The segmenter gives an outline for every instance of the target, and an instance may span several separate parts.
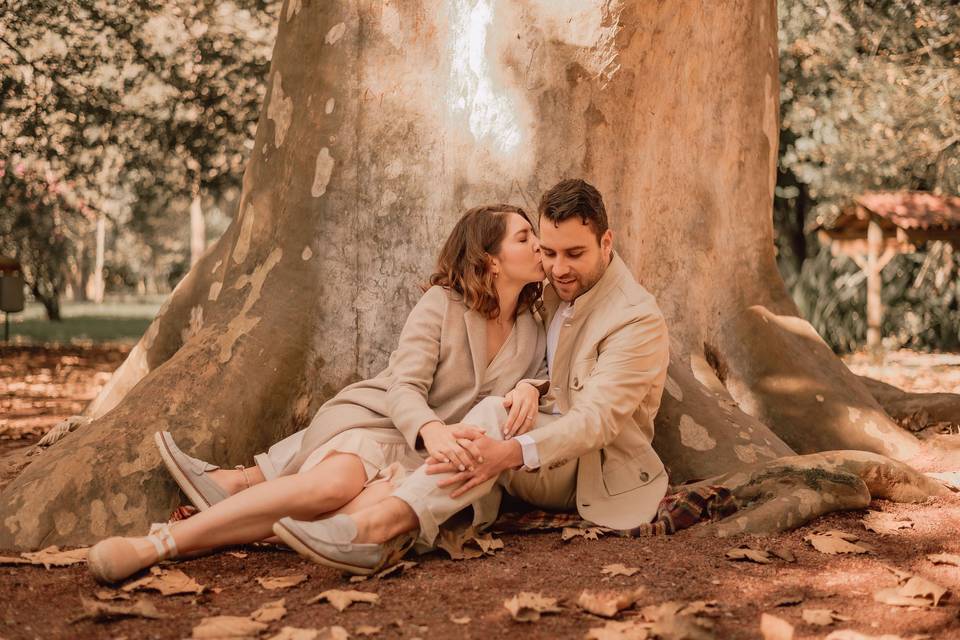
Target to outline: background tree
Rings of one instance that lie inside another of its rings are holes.
[[[7,2],[1,21],[0,56],[6,68],[0,88],[0,156],[10,164],[24,163],[66,185],[96,214],[92,220],[77,220],[70,236],[82,239],[95,232],[97,216],[108,216],[114,236],[120,228],[140,218],[139,230],[168,226],[150,219],[183,215],[205,195],[212,202],[221,201],[238,189],[242,165],[250,151],[274,34],[277,3],[257,0],[156,2],[132,0],[117,3],[89,0],[81,2]],[[57,262],[33,269],[37,272],[55,272],[66,264],[65,254],[81,260],[85,247],[67,241]],[[190,225],[184,220],[180,236],[189,241]],[[38,223],[27,228],[43,234],[44,226]],[[157,247],[157,237],[146,237],[144,242]],[[202,235],[202,218],[192,225]],[[3,210],[0,215],[13,216],[12,210]],[[204,242],[193,242],[199,252]]]
[[[920,190],[949,194],[960,193],[960,16],[960,6],[948,0],[886,0],[879,2],[838,2],[834,0],[783,0],[779,5],[781,123],[780,154],[775,212],[780,267],[804,317],[838,350],[851,350],[863,344],[865,333],[865,285],[857,267],[847,258],[833,258],[807,231],[814,222],[831,222],[852,198],[868,190]],[[910,347],[950,349],[960,345],[960,310],[956,282],[957,260],[950,248],[933,242],[925,255],[899,255],[886,269],[884,333],[897,344]]]

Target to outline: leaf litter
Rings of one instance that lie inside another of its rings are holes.
[[[932,581],[917,575],[891,567],[886,567],[897,579],[897,586],[882,589],[874,593],[874,600],[881,603],[896,606],[934,607],[938,606],[941,600],[949,593],[948,589]]]
[[[586,637],[591,640],[644,640],[663,639],[712,640],[716,637],[713,632],[714,622],[711,618],[720,614],[717,603],[713,601],[697,601],[689,603],[671,601],[660,604],[647,606],[641,609],[639,618],[622,621],[608,621],[604,626],[590,629]]]
[[[152,566],[150,570],[150,575],[128,583],[121,587],[122,591],[129,592],[137,589],[158,591],[163,596],[186,594],[201,594],[205,588],[179,569],[164,569],[158,566]]]
[[[647,591],[643,586],[629,591],[605,591],[597,592],[586,590],[582,591],[577,600],[577,605],[586,611],[595,615],[608,618],[616,616],[619,612],[633,606]]]
[[[630,577],[639,572],[641,569],[634,567],[627,567],[620,563],[604,565],[601,570],[601,573],[605,574],[611,577],[622,576]]]
[[[540,593],[522,592],[504,601],[503,606],[507,609],[514,620],[522,622],[538,622],[542,615],[562,612],[561,608],[557,606],[557,599],[544,596]]]
[[[504,544],[502,540],[494,537],[489,533],[478,533],[474,526],[462,528],[441,529],[440,535],[437,541],[437,546],[446,552],[452,560],[466,560],[479,558],[485,555],[493,555],[496,551],[504,549]]]
[[[831,609],[812,608],[802,610],[801,615],[802,619],[809,624],[820,626],[830,626],[836,622],[852,620],[850,617],[844,616]]]
[[[308,579],[307,574],[295,574],[295,575],[272,577],[257,577],[256,582],[265,589],[270,590],[274,590],[290,588],[300,585]]]
[[[140,598],[135,601],[121,604],[115,604],[99,600],[94,600],[81,596],[81,603],[84,610],[83,614],[71,620],[73,622],[88,619],[101,622],[125,618],[138,617],[148,619],[162,619],[170,616],[160,612],[153,603],[144,598]]]
[[[914,527],[914,522],[906,517],[884,512],[870,510],[860,521],[866,529],[882,535],[895,535],[904,529],[909,529]]]
[[[313,604],[324,601],[328,602],[336,609],[341,612],[354,603],[368,603],[372,605],[379,604],[379,595],[375,593],[365,592],[353,590],[339,590],[334,589],[327,590],[308,600],[305,604]]]
[[[862,543],[857,544],[860,538],[856,535],[837,530],[831,530],[823,532],[815,532],[804,536],[804,540],[813,546],[817,551],[827,554],[862,554],[871,552],[872,550],[869,546]]]

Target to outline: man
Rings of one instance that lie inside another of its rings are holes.
[[[324,564],[356,573],[371,573],[401,556],[418,530],[421,545],[431,546],[444,520],[473,503],[476,524],[487,524],[495,518],[500,488],[542,509],[576,509],[585,520],[616,529],[629,529],[652,519],[668,485],[664,467],[651,446],[654,418],[660,402],[668,364],[668,338],[664,319],[652,295],[636,282],[623,261],[613,251],[613,238],[599,191],[583,180],[564,180],[544,194],[539,207],[542,259],[550,284],[544,291],[547,330],[547,358],[552,386],[532,431],[504,440],[500,430],[507,418],[502,399],[487,398],[466,416],[463,422],[480,425],[488,434],[473,440],[483,462],[463,472],[433,460],[402,482],[391,497],[369,508],[308,524],[285,518],[274,526],[274,532],[302,554]]]

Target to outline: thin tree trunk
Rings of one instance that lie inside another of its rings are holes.
[[[195,265],[206,248],[206,233],[204,216],[202,208],[202,201],[200,191],[196,189],[191,202],[190,211],[190,234],[191,266]]]
[[[89,298],[97,304],[102,304],[105,291],[104,269],[105,261],[106,217],[104,213],[100,212],[97,218],[95,237],[95,253],[93,274],[91,279],[90,294]]]

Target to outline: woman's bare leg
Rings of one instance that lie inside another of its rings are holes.
[[[260,541],[271,536],[273,523],[285,516],[306,520],[311,520],[342,507],[360,494],[366,481],[366,472],[360,459],[353,454],[333,453],[307,472],[285,476],[257,484],[214,505],[209,509],[171,526],[171,532],[180,554],[230,545]]]
[[[208,472],[209,477],[228,493],[231,496],[256,485],[265,482],[265,477],[257,464],[243,469],[219,469],[214,471]]]

